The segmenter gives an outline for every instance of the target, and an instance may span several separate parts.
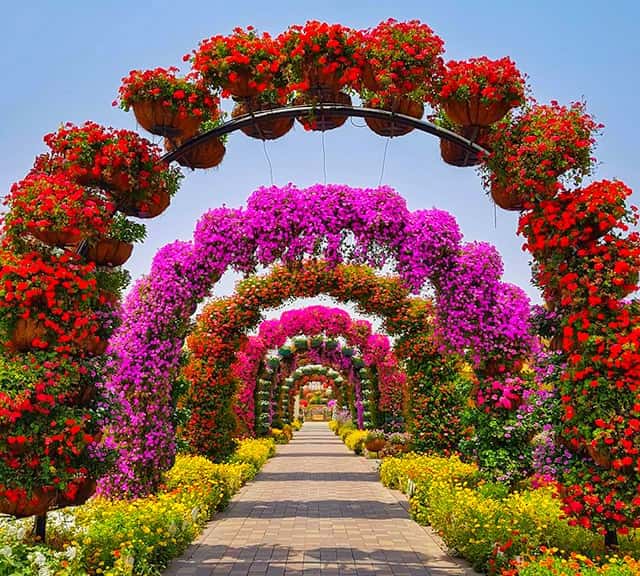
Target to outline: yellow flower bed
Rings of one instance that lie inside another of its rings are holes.
[[[195,486],[204,483],[211,486],[217,486],[221,488],[222,494],[220,502],[216,503],[216,507],[223,506],[227,504],[232,495],[236,493],[247,480],[253,477],[253,468],[251,464],[242,462],[217,464],[201,456],[177,455],[174,466],[165,474],[165,483],[168,490],[186,486]]]
[[[275,441],[271,438],[262,438],[260,439],[246,439],[239,441],[236,449],[230,460],[234,463],[246,463],[251,465],[253,469],[252,478],[257,474],[269,457],[275,456]]]
[[[409,503],[412,515],[420,524],[429,524],[439,533],[447,545],[469,560],[476,569],[491,573],[499,573],[501,569],[507,569],[514,558],[537,553],[543,547],[564,550],[590,557],[604,556],[603,540],[601,536],[576,526],[571,526],[562,518],[561,503],[551,487],[510,493],[501,485],[486,483],[481,480],[476,465],[463,463],[458,457],[444,457],[409,454],[401,457],[384,459],[381,466],[381,479],[386,486],[405,490],[412,480],[414,491]],[[513,576],[542,576],[584,574],[615,576],[626,576],[629,572],[544,572],[541,567],[537,572],[504,572]],[[620,550],[635,557],[640,557],[640,546],[634,537],[621,537]]]
[[[345,436],[344,441],[346,446],[357,454],[361,454],[364,448],[364,442],[368,435],[368,431],[362,430],[354,430]]]
[[[129,501],[112,501],[94,497],[86,505],[49,514],[48,540],[56,550],[24,539],[28,531],[15,529],[11,534],[0,526],[0,576],[28,576],[39,573],[60,576],[148,576],[160,574],[171,559],[181,554],[213,515],[246,481],[254,476],[267,459],[275,453],[273,439],[260,440],[248,439],[240,442],[231,463],[216,464],[203,457],[182,455],[177,456],[175,464],[165,475],[163,489],[159,494]]]
[[[450,482],[464,481],[469,484],[475,484],[479,479],[479,471],[475,464],[463,463],[457,455],[448,458],[434,455],[424,455],[412,453],[398,457],[389,457],[384,459],[381,464],[380,475],[383,484],[393,489],[398,489],[406,492],[408,479],[418,484],[438,479]]]

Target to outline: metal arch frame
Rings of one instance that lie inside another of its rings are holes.
[[[431,122],[386,110],[338,104],[321,103],[316,105],[289,106],[253,112],[230,120],[211,130],[198,135],[184,142],[178,147],[163,156],[162,160],[168,163],[176,160],[189,150],[212,139],[217,138],[249,126],[262,119],[289,118],[308,115],[329,115],[343,117],[351,117],[370,118],[391,121],[401,126],[410,127],[448,141],[455,143],[471,153],[487,154],[488,150],[471,140],[454,132],[436,125]]]

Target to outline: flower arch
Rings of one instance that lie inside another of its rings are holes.
[[[158,118],[147,109],[148,126],[169,137],[191,137],[205,119],[217,120],[217,94],[253,99],[244,103],[249,112],[287,103],[298,89],[315,107],[327,99],[344,101],[343,87],[372,90],[377,95],[370,104],[390,108],[391,119],[378,133],[398,134],[393,115],[401,104],[408,113],[411,104],[428,102],[444,113],[437,121],[463,135],[451,138],[465,149],[447,160],[456,165],[481,164],[489,191],[500,206],[523,211],[519,227],[534,258],[534,279],[558,314],[560,336],[555,340],[570,362],[562,379],[564,432],[575,452],[590,454],[567,480],[566,510],[584,524],[604,530],[638,524],[640,431],[638,424],[638,305],[625,299],[637,286],[640,250],[637,236],[627,228],[636,219],[624,202],[630,191],[620,182],[596,182],[585,188],[572,189],[593,169],[592,151],[598,126],[584,111],[584,105],[528,104],[500,120],[509,108],[524,103],[523,78],[509,59],[494,61],[479,57],[465,62],[442,63],[442,41],[420,22],[398,23],[390,20],[366,32],[314,22],[287,30],[277,41],[247,30],[205,41],[194,55],[193,68],[199,78],[177,79],[172,70],[132,76],[121,94],[124,108],[134,104],[135,96],[152,96],[164,113]],[[125,262],[127,253],[114,254],[114,244],[102,245],[114,204],[120,213],[152,218],[167,207],[179,176],[161,161],[158,152],[134,134],[89,124],[76,130],[65,127],[47,141],[52,153],[36,161],[29,181],[20,183],[3,226],[1,335],[18,348],[8,356],[16,373],[25,368],[32,378],[18,391],[3,385],[2,423],[24,425],[32,414],[64,414],[82,431],[74,448],[63,447],[58,469],[71,469],[49,484],[37,470],[24,474],[26,457],[16,453],[15,436],[3,433],[0,453],[3,463],[0,497],[15,504],[29,504],[25,485],[36,485],[45,508],[55,501],[75,501],[72,493],[97,474],[86,457],[96,423],[95,412],[83,402],[73,405],[69,399],[82,397],[91,368],[102,375],[98,360],[117,319],[111,308],[119,290],[104,284],[94,267]],[[139,384],[142,405],[150,405],[159,419],[167,417],[170,394],[164,387],[156,405],[151,397],[151,378],[167,385],[166,375],[178,365],[179,340],[186,330],[186,316],[227,264],[241,262],[242,247],[222,265],[200,266],[205,260],[190,260],[195,245],[177,244],[161,252],[153,270],[165,278],[143,280],[127,303],[127,318],[134,317],[131,304],[144,304],[138,318],[149,327],[151,357],[166,358],[158,369],[140,368],[141,360],[117,338],[114,342],[118,385],[109,386],[117,401],[145,424],[128,395]],[[447,318],[439,317],[440,336],[465,318],[463,302],[445,302],[451,286],[441,286],[438,311],[448,308]],[[61,390],[52,399],[42,394],[39,367],[45,350],[46,381]],[[151,450],[171,445],[163,431],[148,430]],[[482,138],[490,153],[482,159],[464,134]],[[64,207],[59,219],[42,219],[39,209],[52,205]],[[420,63],[403,49],[409,37],[422,47]],[[483,351],[492,363],[510,345],[507,337],[501,346]],[[30,447],[40,461],[46,452],[42,433]],[[269,120],[259,116],[253,134],[265,139]],[[404,276],[418,287],[424,271],[418,267]],[[185,149],[177,157],[189,166],[203,166],[200,158],[188,158]],[[159,284],[169,277],[176,299],[167,298]],[[334,127],[322,113],[322,127],[302,118],[311,130]],[[484,257],[469,266],[495,273]],[[225,151],[213,143],[213,165],[219,163]],[[330,51],[328,43],[349,48],[348,55]],[[64,325],[74,318],[73,337],[68,341]],[[126,493],[134,477],[121,469]],[[508,289],[502,291],[503,309],[512,305]],[[214,58],[216,41],[225,49],[223,58]],[[187,120],[176,134],[172,119]],[[389,62],[400,64],[395,76],[389,75]],[[84,211],[79,198],[90,200],[93,209]],[[274,58],[263,65],[265,44]],[[72,290],[62,295],[60,276]],[[82,247],[74,253],[68,249],[81,239]],[[492,332],[490,324],[483,322],[480,333]],[[62,485],[74,487],[68,494],[59,494]],[[469,334],[452,343],[464,347]],[[159,79],[168,92],[153,86]],[[149,315],[150,309],[160,314],[154,321]],[[464,289],[475,292],[473,282]],[[167,340],[173,330],[177,340]]]
[[[283,423],[290,423],[293,408],[291,400],[304,384],[321,375],[334,383],[337,398],[347,405],[355,421],[359,422],[359,427],[363,428],[366,408],[370,408],[371,404],[368,394],[371,388],[365,387],[371,384],[359,371],[367,372],[364,367],[355,371],[354,366],[362,360],[357,357],[350,357],[334,350],[330,352],[322,351],[315,354],[313,358],[309,358],[305,353],[299,351],[290,356],[279,368],[273,367],[266,371],[264,383],[271,388],[270,392],[274,401],[273,409],[270,414],[276,414]]]
[[[332,351],[336,363],[342,351],[341,343],[333,339],[343,337],[348,347],[354,347],[359,351],[363,365],[375,368],[379,402],[376,408],[399,415],[402,409],[404,377],[399,368],[388,338],[380,334],[373,334],[370,322],[362,320],[353,320],[347,312],[341,309],[322,306],[312,306],[285,312],[279,319],[265,321],[260,324],[257,335],[249,337],[238,353],[231,369],[233,375],[240,380],[238,388],[238,401],[233,409],[249,430],[254,430],[254,419],[253,401],[257,379],[264,364],[264,359],[269,350],[282,347],[290,337],[301,335],[312,337],[305,349],[319,354],[320,350],[326,355]],[[361,408],[357,419],[361,427],[365,425]],[[260,412],[255,410],[255,419],[260,422]],[[334,341],[327,345],[326,338],[330,338]]]
[[[112,350],[118,358],[108,387],[122,405],[125,415],[122,425],[129,429],[132,417],[141,428],[127,448],[133,454],[154,454],[152,476],[169,465],[174,450],[173,429],[167,423],[171,412],[171,374],[175,373],[189,318],[198,301],[205,297],[215,280],[229,267],[246,272],[280,261],[294,265],[306,257],[324,256],[332,266],[346,259],[381,266],[391,257],[403,282],[417,291],[429,278],[436,287],[435,308],[436,334],[444,348],[463,354],[470,353],[475,364],[499,357],[508,365],[528,351],[528,299],[520,288],[501,282],[502,263],[494,247],[481,243],[461,244],[461,235],[452,216],[438,209],[409,212],[403,199],[387,186],[375,189],[353,189],[342,185],[316,186],[302,190],[290,185],[283,188],[260,188],[249,197],[246,209],[215,209],[205,214],[196,227],[193,243],[175,242],[158,251],[150,275],[137,282],[124,305],[122,326],[112,340]],[[116,474],[118,491],[137,494],[139,474],[133,468],[142,466],[138,455],[133,462],[121,453]],[[224,431],[231,423],[213,425],[200,409],[210,402],[203,397],[195,401],[195,419],[203,419],[198,429]],[[259,319],[259,309],[270,304],[268,300],[247,309],[233,307],[224,314]],[[216,445],[209,436],[204,440],[190,433],[194,449],[212,450]],[[226,334],[218,335],[226,352],[236,352],[236,342]],[[150,399],[132,407],[130,397]],[[210,368],[199,380],[209,383],[212,375]]]

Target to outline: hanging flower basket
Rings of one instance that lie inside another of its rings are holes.
[[[97,336],[93,335],[88,337],[82,342],[82,346],[86,352],[91,355],[98,356],[102,355],[105,353],[108,346],[108,341],[104,340]]]
[[[343,84],[341,80],[343,73],[341,68],[337,68],[333,70],[329,69],[325,66],[317,64],[311,59],[307,59],[302,65],[301,71],[302,80],[307,83],[311,90],[324,90],[332,92],[338,92]]]
[[[393,99],[390,104],[382,106],[375,106],[367,102],[367,106],[381,109],[391,111],[395,113],[413,117],[421,120],[424,113],[424,105],[407,97],[401,96]],[[391,137],[405,135],[414,130],[413,127],[401,125],[391,120],[372,118],[367,118],[364,120],[371,130],[377,134],[384,137]]]
[[[23,496],[19,498],[15,501],[11,501],[5,497],[0,497],[0,512],[11,515],[17,518],[21,518],[45,514],[49,509],[55,499],[55,491],[51,489],[37,488],[32,491],[31,497]]]
[[[84,478],[74,483],[77,485],[77,490],[73,498],[68,497],[63,494],[59,494],[56,499],[55,502],[56,507],[60,508],[70,506],[78,506],[84,503],[95,494],[97,487],[97,483],[95,479],[91,478]]]
[[[281,137],[290,131],[294,123],[294,118],[274,118],[257,120],[249,126],[240,129],[241,131],[250,137],[263,140],[273,140]],[[253,112],[264,111],[280,107],[276,104],[255,102],[255,99],[249,99],[237,103],[232,111],[232,117],[237,118]]]
[[[445,112],[452,122],[465,126],[476,126],[487,127],[504,117],[512,106],[506,102],[496,102],[489,104],[483,104],[479,95],[467,101],[449,100],[441,102]]]
[[[45,230],[37,228],[30,229],[30,231],[33,236],[40,241],[50,246],[61,247],[76,245],[82,240],[82,233],[79,231],[65,231]]]
[[[133,248],[133,244],[113,239],[106,238],[99,241],[89,247],[86,254],[86,258],[94,262],[100,266],[120,266],[126,262],[131,256]]]
[[[458,144],[442,138],[440,140],[440,147],[441,157],[444,162],[450,165],[458,167],[467,167],[477,165],[481,163],[480,155],[476,152],[467,150]]]
[[[34,348],[33,343],[34,339],[43,340],[46,334],[46,329],[44,323],[39,319],[31,318],[19,318],[16,322],[11,335],[11,341],[14,347],[19,351],[25,351]]]
[[[233,74],[230,74],[223,82],[223,89],[235,98],[245,99],[257,96],[259,92],[255,82],[252,81],[251,71],[247,68],[245,69],[240,69]]]
[[[153,218],[164,212],[170,204],[170,195],[165,190],[154,192],[153,197],[144,201],[140,201],[132,204],[128,198],[119,198],[117,202],[117,209],[125,215],[140,218]]]
[[[496,60],[481,57],[462,61],[451,61],[447,63],[439,98],[442,106],[451,122],[465,126],[489,126],[502,118],[512,107],[521,105],[525,99],[525,80],[509,57]]]
[[[294,103],[297,105],[310,105],[319,107],[313,113],[307,116],[300,116],[296,118],[300,122],[306,130],[319,131],[324,131],[334,129],[343,125],[347,120],[347,116],[332,115],[330,112],[322,110],[322,104],[337,104],[349,106],[352,104],[350,96],[342,92],[326,90],[318,90],[311,93],[302,95],[297,98]]]
[[[513,211],[519,211],[523,210],[526,199],[522,193],[513,187],[506,187],[494,182],[491,187],[491,195],[494,202],[500,207],[506,210]]]
[[[367,451],[376,453],[384,449],[387,441],[383,438],[374,438],[376,439],[369,440],[365,442],[365,446]]]
[[[176,160],[180,165],[194,169],[206,169],[218,166],[222,161],[226,152],[224,144],[218,139],[214,138],[201,143],[189,149],[179,156]],[[175,148],[169,139],[165,139],[165,149],[169,152]],[[176,142],[180,145],[180,141]]]
[[[478,165],[482,162],[480,153],[468,150],[454,142],[441,138],[440,143],[441,158],[447,164],[459,167],[466,167]],[[462,126],[457,128],[455,131],[459,129],[462,136],[475,142],[483,142],[487,132],[487,130],[479,127]]]
[[[201,118],[181,114],[164,105],[162,101],[143,100],[131,104],[137,121],[144,129],[153,134],[164,136],[189,136],[196,133],[202,120]]]
[[[589,456],[594,462],[597,465],[604,468],[609,468],[611,464],[610,454],[604,448],[600,447],[595,447],[590,443],[586,445],[586,449]]]

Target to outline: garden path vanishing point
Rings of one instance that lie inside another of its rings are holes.
[[[326,422],[307,422],[289,444],[278,446],[277,456],[269,461],[258,476],[235,496],[227,509],[206,526],[204,532],[190,547],[184,555],[173,562],[166,572],[165,576],[292,576],[296,575],[407,576],[440,576],[467,575],[475,573],[443,552],[430,532],[410,519],[398,495],[381,485],[372,462],[352,454],[328,428]]]

